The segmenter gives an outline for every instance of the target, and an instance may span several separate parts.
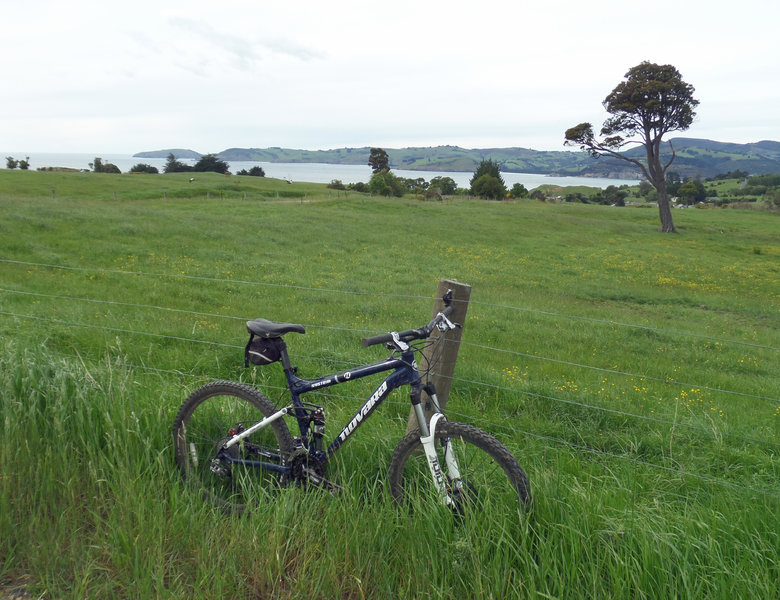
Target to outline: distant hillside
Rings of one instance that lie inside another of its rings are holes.
[[[496,160],[505,172],[623,178],[639,177],[638,170],[625,161],[609,158],[593,159],[584,152],[564,151],[538,151],[519,147],[478,149],[466,149],[455,146],[396,148],[385,148],[390,158],[390,168],[427,171],[454,171],[473,172],[483,159]],[[780,173],[780,142],[765,141],[749,144],[737,144],[690,138],[672,138],[671,142],[677,155],[671,169],[684,177],[709,177],[730,171],[741,170],[753,174]],[[228,162],[243,161],[296,163],[367,164],[370,151],[369,147],[322,150],[306,150],[273,147],[269,148],[231,148],[218,153],[219,158]],[[138,158],[167,157],[171,152],[178,158],[200,158],[201,154],[190,150],[173,149],[134,154]],[[641,158],[644,151],[640,146],[626,153]],[[664,142],[664,149],[667,159],[671,156],[669,142]]]
[[[780,173],[780,142],[770,141],[762,141],[750,144],[725,143],[702,139],[680,137],[671,139],[676,156],[670,170],[679,173],[682,177],[691,176],[711,177],[715,175],[737,170],[745,171],[754,175],[772,173]],[[600,158],[592,163],[582,174],[598,174],[604,169],[614,168],[625,162],[614,159]],[[669,142],[663,142],[662,155],[664,164],[672,155]],[[644,155],[644,149],[640,147],[627,152],[627,155],[641,159]]]
[[[164,150],[140,152],[133,155],[133,157],[142,158],[166,158],[172,153],[176,159],[191,159],[198,160],[203,156],[199,153],[188,149],[168,149]]]
[[[592,162],[591,158],[580,152],[538,151],[522,148],[465,149],[455,146],[435,146],[437,147],[385,148],[390,159],[390,168],[427,171],[454,171],[473,172],[481,161],[488,158],[499,162],[505,172],[538,173],[580,172]],[[249,161],[299,163],[354,164],[367,165],[370,152],[369,147],[335,149],[311,151],[274,147],[270,148],[232,148],[219,153],[220,159],[228,161]]]

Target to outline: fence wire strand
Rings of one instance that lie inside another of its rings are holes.
[[[176,274],[70,266],[0,258],[1,263],[71,271],[201,281],[216,283],[261,286],[323,293],[423,300],[434,300],[433,296],[352,291],[196,275]],[[777,493],[752,488],[714,477],[686,471],[606,451],[554,437],[515,428],[476,417],[493,428],[567,447],[574,450],[632,462],[639,465],[772,497],[780,497]],[[556,318],[577,320],[603,325],[638,329],[667,335],[689,337],[774,351],[780,348],[773,346],[698,334],[541,310],[470,300],[472,305],[541,315]],[[673,385],[690,386],[714,392],[776,402],[780,400],[771,397],[728,390],[599,367],[464,341],[462,344],[490,352],[498,352],[621,376]],[[674,428],[680,427],[708,435],[714,434],[711,430],[693,425],[669,421],[523,390],[460,378],[451,378],[462,383],[574,406],[626,418],[641,420]],[[216,319],[247,320],[247,317],[181,309],[166,306],[34,292],[2,287],[0,293],[21,295],[73,302],[91,303],[191,315]],[[235,349],[243,349],[243,346],[212,341],[95,324],[73,322],[50,316],[45,317],[0,310],[0,315],[20,319],[39,320],[64,326],[89,328],[99,330]],[[168,374],[205,379],[213,378],[169,369],[119,362],[124,366],[164,375]],[[777,447],[779,443],[733,434],[718,432],[718,436]],[[363,334],[375,330],[308,324],[307,327],[353,332]],[[475,417],[447,409],[448,413],[470,419]],[[279,386],[263,386],[278,389],[282,395],[286,390]],[[355,398],[359,397],[335,394],[336,397]],[[323,358],[298,356],[316,361]],[[335,361],[354,366],[359,363]]]

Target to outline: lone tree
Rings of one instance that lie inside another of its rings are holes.
[[[374,174],[378,173],[383,170],[389,169],[389,157],[386,151],[381,148],[372,147],[370,150],[370,155],[368,161],[368,165],[371,167]]]
[[[700,103],[693,97],[694,87],[683,81],[680,72],[671,65],[658,65],[645,61],[629,70],[625,75],[625,79],[603,100],[603,105],[611,117],[604,122],[601,131],[602,140],[596,139],[591,123],[582,123],[565,131],[565,145],[577,145],[597,158],[606,155],[627,161],[639,167],[645,177],[657,191],[662,232],[676,232],[673,221],[666,185],[666,172],[675,158],[674,149],[670,141],[671,156],[665,165],[661,160],[661,138],[668,132],[686,130],[693,122],[696,106]],[[631,143],[644,146],[646,153],[645,160],[630,156],[620,151]]]
[[[500,199],[506,196],[506,188],[504,180],[500,173],[500,164],[496,161],[489,159],[483,159],[479,164],[470,181],[471,194],[485,198]]]
[[[193,171],[193,167],[182,162],[176,159],[175,155],[169,152],[163,172],[167,174],[168,173],[183,172]]]

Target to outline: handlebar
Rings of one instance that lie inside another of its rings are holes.
[[[448,318],[454,310],[454,306],[450,304],[441,311],[426,325],[417,329],[413,329],[400,332],[390,332],[385,334],[364,338],[362,340],[363,347],[367,347],[379,344],[390,344],[394,342],[394,333],[398,340],[405,342],[421,339],[427,339],[435,328],[440,327],[444,331],[461,326],[453,323]]]

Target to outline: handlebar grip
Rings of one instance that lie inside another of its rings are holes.
[[[392,334],[381,334],[383,335],[374,336],[362,339],[362,343],[364,347],[367,347],[392,341]]]

